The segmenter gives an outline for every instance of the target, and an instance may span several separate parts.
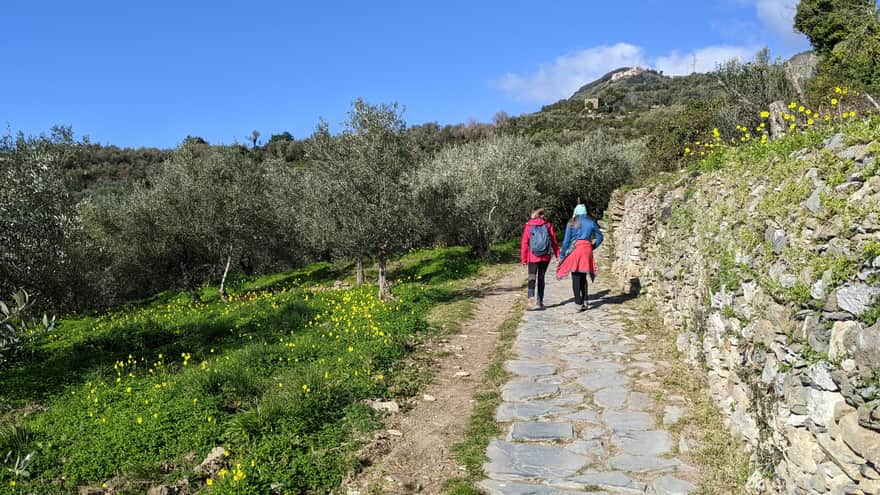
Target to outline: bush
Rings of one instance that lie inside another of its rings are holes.
[[[13,302],[12,307],[0,300],[0,369],[15,357],[15,355],[23,350],[27,342],[44,333],[50,332],[55,326],[55,318],[50,319],[44,314],[41,321],[30,316],[33,302],[27,292],[21,290],[13,294]]]
[[[795,28],[807,36],[816,50],[822,57],[820,77],[815,80],[811,89],[811,95],[825,95],[828,89],[836,85],[843,84],[862,90],[871,92],[876,96],[880,91],[880,23],[876,2],[872,0],[803,0],[799,3],[795,19]]]
[[[684,150],[685,146],[699,139],[706,129],[712,129],[715,125],[718,111],[724,102],[717,100],[696,100],[689,103],[678,112],[662,116],[650,125],[647,141],[646,166],[653,171],[668,171],[678,169],[683,162]]]
[[[757,53],[754,62],[743,63],[734,59],[720,66],[715,73],[725,90],[727,98],[719,109],[716,125],[723,139],[738,138],[737,125],[753,129],[760,124],[759,114],[776,101],[791,101],[797,97],[796,92],[785,72],[784,68],[779,62],[774,63],[770,61],[769,52],[766,48]]]

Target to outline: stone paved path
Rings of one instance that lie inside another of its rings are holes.
[[[599,279],[589,290],[600,297],[591,301],[591,309],[579,314],[571,300],[570,279],[558,281],[548,273],[546,303],[551,306],[543,311],[527,312],[519,328],[514,347],[516,357],[505,363],[513,378],[501,389],[503,402],[495,413],[506,435],[490,442],[487,453],[489,460],[484,467],[489,478],[478,485],[489,494],[531,495],[589,493],[628,494],[687,494],[694,490],[695,470],[676,457],[678,445],[668,428],[686,412],[683,398],[662,394],[657,376],[665,367],[642,343],[645,335],[628,335],[626,319],[638,318],[638,313],[627,307],[626,298],[612,295]],[[565,304],[552,306],[561,301],[570,301]]]

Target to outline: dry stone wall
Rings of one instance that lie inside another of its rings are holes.
[[[746,441],[751,451],[753,473],[747,485],[751,493],[880,494],[880,323],[870,323],[880,303],[880,256],[874,257],[880,234],[880,180],[872,163],[876,142],[848,145],[840,134],[815,147],[767,158],[778,173],[734,157],[730,170],[678,177],[675,183],[615,193],[609,211],[615,268],[621,289],[644,292],[654,302],[684,358],[706,370],[709,392],[726,419],[726,425]]]

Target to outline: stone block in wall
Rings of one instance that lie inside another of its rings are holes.
[[[834,381],[831,375],[832,370],[826,362],[821,361],[810,366],[806,371],[804,384],[820,390],[835,392],[840,389]]]
[[[754,419],[746,408],[741,405],[736,405],[730,417],[732,424],[732,430],[742,436],[748,442],[753,445],[757,444],[759,437],[759,433],[757,425]]]
[[[833,324],[829,344],[828,355],[831,360],[839,360],[850,354],[856,349],[857,344],[858,334],[862,331],[863,325],[856,321],[838,321]]]
[[[843,398],[839,393],[808,388],[806,392],[806,402],[807,414],[814,423],[821,426],[827,426],[833,424],[835,415],[835,410],[838,405],[846,403]]]
[[[864,458],[873,465],[880,465],[880,433],[859,426],[858,413],[852,412],[842,417],[839,422],[840,434],[842,439],[855,453]]]
[[[790,409],[792,414],[805,416],[808,414],[807,407],[807,392],[810,388],[802,386],[800,378],[792,374],[786,376],[784,383],[784,398]]]
[[[787,427],[784,431],[784,436],[789,446],[783,450],[783,454],[792,466],[797,468],[801,473],[813,474],[817,472],[819,464],[825,457],[825,454],[816,442],[815,438],[810,432],[803,428]]]
[[[855,361],[860,371],[867,372],[880,366],[880,321],[872,326],[867,328],[863,328],[856,334],[855,347],[852,352]]]
[[[860,466],[865,464],[866,460],[855,453],[844,443],[842,439],[834,439],[827,432],[815,435],[819,445],[834,463],[852,480],[857,480],[862,478],[860,471]]]
[[[856,316],[861,315],[866,312],[880,292],[880,288],[875,287],[862,283],[843,286],[836,291],[837,303],[839,308]]]

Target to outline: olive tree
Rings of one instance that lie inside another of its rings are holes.
[[[358,98],[353,104],[338,136],[331,135],[327,122],[321,121],[307,145],[307,156],[310,162],[305,189],[313,214],[306,215],[312,219],[310,231],[314,238],[337,253],[358,261],[361,266],[365,257],[377,257],[379,268],[378,283],[380,298],[388,298],[387,265],[388,258],[411,246],[418,233],[412,190],[408,178],[416,164],[416,152],[398,104],[371,105]]]
[[[71,258],[72,244],[78,228],[69,195],[64,183],[62,165],[66,154],[75,144],[68,128],[55,127],[50,136],[28,137],[21,134],[15,137],[8,135],[0,137],[0,222],[3,232],[3,241],[0,247],[0,294],[8,294],[24,289],[39,295],[42,306],[63,303],[70,299],[70,286],[77,268]]]
[[[446,237],[446,241],[468,243],[479,256],[488,256],[491,242],[509,239],[521,226],[540,197],[535,178],[536,171],[542,167],[536,161],[539,157],[535,146],[522,137],[496,136],[481,141],[443,148],[421,168],[414,181],[420,201],[425,207],[425,214],[433,227]]]
[[[641,142],[617,140],[603,133],[594,133],[577,142],[567,145],[549,144],[541,148],[539,162],[548,165],[537,169],[535,182],[538,186],[544,204],[550,209],[553,219],[558,221],[568,218],[571,210],[577,203],[584,203],[593,216],[601,215],[606,208],[612,192],[632,178],[642,158],[644,147]]]
[[[90,233],[111,254],[118,272],[131,291],[158,290],[173,286],[185,288],[197,299],[197,285],[207,280],[219,278],[221,297],[225,298],[225,281],[234,261],[266,249],[281,240],[275,221],[275,213],[268,199],[271,188],[267,167],[269,162],[257,162],[249,151],[239,147],[215,148],[193,141],[186,141],[147,183],[138,184],[129,194],[88,200],[81,209]]]

